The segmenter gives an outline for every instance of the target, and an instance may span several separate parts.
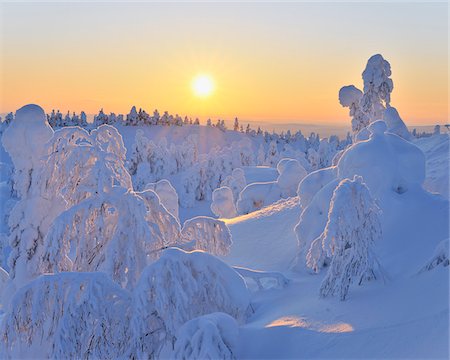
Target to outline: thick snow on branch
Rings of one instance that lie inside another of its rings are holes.
[[[138,344],[136,356],[139,358],[155,354],[155,349],[166,341],[173,346],[177,331],[184,323],[196,317],[216,312],[224,312],[242,322],[247,316],[250,302],[249,292],[242,277],[227,265],[215,257],[201,251],[187,252],[174,248],[163,251],[161,258],[145,269],[134,292],[135,298],[135,310],[138,317],[133,322]]]
[[[38,278],[19,290],[16,294],[6,315],[2,322],[0,333],[4,354],[0,354],[1,358],[115,358],[123,356],[128,349],[129,337],[128,326],[130,315],[129,305],[131,301],[129,293],[123,290],[113,282],[105,274],[97,273],[65,273],[56,275],[45,275]]]
[[[181,233],[182,240],[190,245],[192,249],[205,251],[211,254],[224,256],[229,253],[232,243],[231,234],[227,225],[223,221],[204,216],[199,216],[188,220],[184,224]]]
[[[175,359],[189,359],[193,360],[200,359],[237,359],[236,353],[238,342],[239,329],[236,320],[227,314],[218,312],[199,317],[191,320],[184,324],[177,332],[173,355]]]

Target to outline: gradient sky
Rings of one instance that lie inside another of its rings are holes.
[[[448,34],[448,3],[203,3],[54,3],[1,3],[0,113],[12,111],[29,102],[40,104],[47,112],[56,109],[96,113],[101,107],[107,112],[128,113],[132,104],[152,112],[154,108],[182,115],[219,117],[290,122],[349,124],[348,111],[339,105],[337,97],[340,86],[352,84],[362,88],[361,74],[369,57],[379,52],[391,63],[394,83],[392,102],[408,125],[446,123],[448,116]],[[215,81],[216,91],[212,97],[201,99],[194,96],[190,86],[192,78],[199,73],[209,73]]]

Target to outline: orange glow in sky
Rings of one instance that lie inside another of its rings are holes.
[[[128,113],[133,104],[150,112],[154,109],[191,116],[232,119],[236,116],[242,119],[281,122],[326,123],[350,125],[348,110],[339,106],[338,93],[341,86],[352,84],[362,89],[361,74],[369,57],[379,52],[391,63],[394,86],[391,102],[408,125],[447,123],[447,3],[256,3],[71,3],[1,3],[0,114],[12,111],[27,103],[38,103],[48,112],[55,110],[97,113],[101,107],[107,112]],[[210,74],[195,85],[192,80],[200,74]]]

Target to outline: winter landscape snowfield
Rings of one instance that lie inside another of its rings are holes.
[[[379,54],[370,57],[362,74],[362,91],[353,85],[341,87],[338,101],[349,110],[351,130],[346,136],[309,134],[298,131],[269,132],[242,126],[237,118],[229,129],[222,120],[202,124],[197,120],[155,111],[153,115],[133,107],[128,115],[105,114],[102,110],[90,123],[84,114],[45,113],[39,105],[29,104],[6,116],[1,125],[0,358],[10,359],[49,358],[164,358],[197,359],[372,358],[449,358],[449,133],[437,125],[431,133],[409,131],[389,99],[393,88],[390,63]]]

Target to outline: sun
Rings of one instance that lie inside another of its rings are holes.
[[[193,79],[192,84],[192,89],[195,95],[199,97],[207,97],[211,95],[213,93],[214,89],[214,83],[212,79],[209,75],[203,74],[199,75],[198,75]]]

